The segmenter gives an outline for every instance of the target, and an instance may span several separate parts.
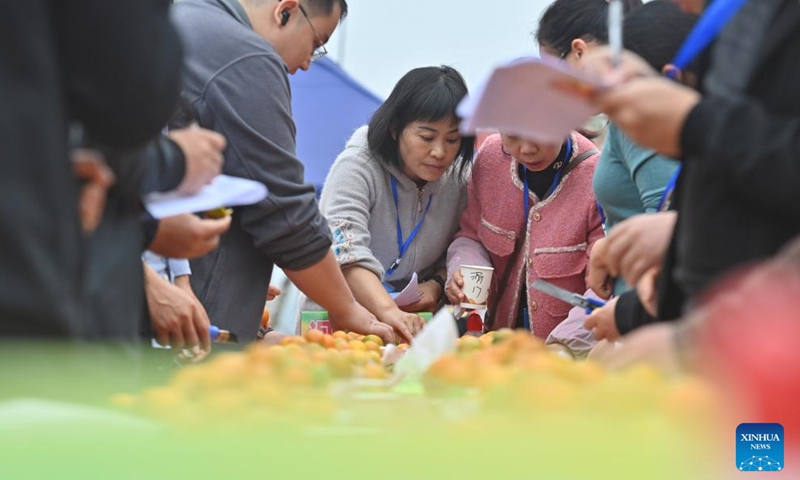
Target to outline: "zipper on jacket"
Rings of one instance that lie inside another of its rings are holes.
[[[422,206],[422,202],[423,188],[417,188],[418,200],[418,213],[422,213],[423,209]]]

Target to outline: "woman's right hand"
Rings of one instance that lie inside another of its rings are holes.
[[[394,329],[396,337],[396,343],[411,343],[415,335],[424,328],[425,324],[424,319],[415,313],[404,312],[397,307],[385,313],[378,315],[380,321],[390,326]]]
[[[446,287],[446,295],[451,304],[456,305],[466,301],[466,296],[463,292],[464,282],[463,276],[460,269],[456,269],[453,273]]]
[[[589,288],[602,299],[607,300],[610,298],[613,292],[614,280],[604,262],[605,258],[607,243],[607,238],[601,238],[594,243],[590,256],[587,279],[587,283]]]

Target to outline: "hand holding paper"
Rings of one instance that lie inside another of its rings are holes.
[[[405,288],[400,293],[390,293],[398,307],[403,307],[418,302],[420,299],[418,288],[418,277],[415,271]]]
[[[606,88],[605,84],[574,70],[558,59],[529,57],[520,59],[498,67],[484,84],[476,90],[474,94],[463,101],[457,111],[462,118],[461,129],[463,133],[473,133],[479,129],[491,129],[537,141],[554,144],[561,143],[568,133],[586,122],[597,110],[588,99]]]
[[[228,207],[254,204],[266,198],[268,192],[266,187],[261,183],[247,179],[222,175],[218,175],[210,184],[205,186],[197,193],[193,195],[183,195],[177,192],[159,193],[153,193],[146,195],[143,200],[145,207],[153,217],[159,219],[181,214],[205,211],[224,206]]]

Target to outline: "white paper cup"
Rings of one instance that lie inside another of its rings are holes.
[[[466,302],[461,302],[460,307],[468,309],[481,309],[486,307],[490,287],[494,268],[492,267],[479,266],[461,265],[460,268],[464,281],[463,292],[467,298]]]

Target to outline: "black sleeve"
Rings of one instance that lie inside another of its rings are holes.
[[[704,168],[719,172],[720,179],[733,194],[763,206],[765,210],[778,212],[800,220],[800,125],[800,117],[796,116],[770,114],[760,103],[750,98],[732,100],[709,97],[700,101],[689,114],[681,132],[681,144],[684,155],[692,161],[703,162]]]
[[[168,16],[169,0],[108,1],[104,0],[52,0],[61,67],[64,78],[66,97],[72,118],[83,123],[89,136],[100,143],[111,147],[122,148],[139,146],[155,137],[168,120],[176,105],[180,86],[181,49],[179,39]]]
[[[106,148],[96,145],[89,140],[86,146],[101,152],[117,177],[114,188],[122,195],[132,199],[137,200],[144,194],[152,192],[163,192],[174,190],[182,182],[185,172],[185,158],[179,146],[174,142],[166,137],[160,135],[142,147],[132,151]]]
[[[657,319],[651,316],[646,312],[639,299],[635,289],[632,289],[620,295],[615,306],[615,320],[617,329],[622,336],[644,325],[658,321]]]
[[[155,219],[146,209],[142,208],[141,211],[140,220],[143,236],[143,240],[142,251],[147,250],[155,237],[159,224],[159,220]]]
[[[179,146],[167,137],[160,136],[155,140],[149,143],[141,153],[144,164],[144,172],[141,187],[141,193],[158,192],[164,192],[176,189],[182,181],[185,174],[185,157]]]

